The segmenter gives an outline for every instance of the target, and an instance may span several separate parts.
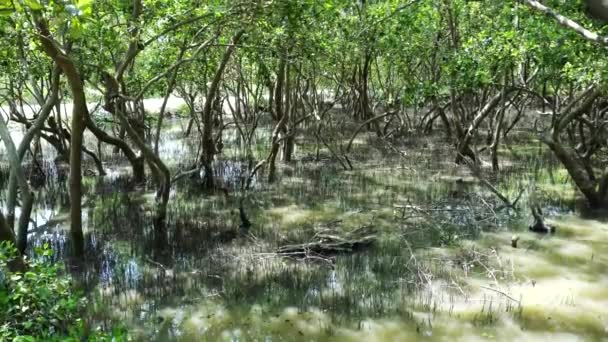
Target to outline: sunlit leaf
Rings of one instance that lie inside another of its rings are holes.
[[[16,10],[11,0],[0,0],[0,16],[7,16],[11,14]]]
[[[31,10],[36,11],[42,10],[44,8],[40,2],[36,0],[24,0],[25,5],[31,9]]]
[[[71,36],[76,39],[81,38],[82,36],[82,26],[80,22],[81,21],[76,18],[73,18],[71,21],[70,32]]]
[[[78,9],[81,11],[84,16],[90,16],[92,13],[93,0],[79,0],[77,4]]]

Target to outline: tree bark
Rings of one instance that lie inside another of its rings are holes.
[[[49,96],[42,106],[37,118],[34,122],[28,129],[21,141],[17,150],[18,159],[20,165],[32,140],[40,131],[53,108],[58,102],[60,70],[58,66],[54,66],[51,76],[51,86]],[[11,229],[14,227],[14,216],[17,197],[17,188],[21,182],[18,178],[15,172],[11,169],[8,186],[7,201],[7,207],[9,215],[7,223]],[[25,251],[27,244],[27,227],[29,224],[29,214],[25,224],[25,219],[19,219],[23,222],[19,224],[19,239],[17,243],[18,249]],[[24,200],[24,207],[27,204]],[[26,212],[22,211],[22,215]],[[31,213],[31,204],[30,211]]]
[[[579,189],[587,199],[591,207],[596,209],[605,208],[607,204],[597,190],[597,182],[591,180],[582,163],[576,156],[576,152],[570,148],[562,145],[559,141],[555,141],[548,137],[544,137],[543,140],[549,147],[564,166]]]
[[[18,185],[21,190],[21,196],[22,200],[21,213],[18,224],[18,237],[16,246],[20,253],[24,254],[27,247],[27,234],[31,212],[33,205],[33,194],[25,177],[18,154],[5,122],[1,117],[0,119],[0,136],[6,148],[9,160],[11,170],[11,174],[14,174]],[[14,212],[10,213],[14,218]],[[9,225],[9,229],[13,229]]]
[[[90,117],[90,115],[87,115],[86,119],[86,126],[95,136],[99,140],[107,144],[112,145],[124,153],[132,168],[134,181],[137,183],[141,183],[145,181],[144,162],[143,156],[138,156],[124,140],[111,136],[101,129],[97,127]]]
[[[201,158],[200,163],[204,168],[205,173],[204,184],[205,189],[209,190],[213,189],[214,185],[213,169],[211,165],[215,154],[217,153],[213,133],[213,103],[219,88],[220,83],[225,69],[235,49],[237,44],[245,32],[244,30],[240,30],[234,35],[230,44],[226,49],[220,62],[206,96],[202,115],[203,131],[202,142],[203,152]]]
[[[86,119],[87,126],[91,132],[95,135],[98,140],[111,145],[123,152],[125,156],[129,161],[132,168],[134,181],[137,183],[141,183],[145,182],[145,175],[144,160],[143,156],[138,156],[124,139],[125,139],[126,128],[120,124],[121,132],[118,137],[111,136],[101,129],[97,127],[89,114]],[[118,95],[120,91],[118,82],[116,80],[113,76],[107,73],[102,73],[104,84],[106,88],[104,108],[106,110],[116,117],[119,107],[123,107],[125,106],[115,103],[115,99]],[[123,102],[121,100],[117,102]]]
[[[292,154],[294,150],[295,138],[295,133],[290,135],[289,129],[295,130],[296,128],[294,115],[295,111],[292,112],[293,108],[292,109],[291,97],[292,93],[291,88],[291,81],[289,77],[289,73],[288,72],[284,81],[285,89],[285,95],[284,106],[283,110],[288,117],[283,128],[283,134],[287,136],[283,141],[283,149],[282,151],[283,161],[287,163],[291,162]],[[291,128],[287,125],[290,121],[294,121],[290,123]]]
[[[588,172],[590,165],[585,165],[586,161],[578,156],[575,150],[570,147],[563,144],[560,139],[563,130],[567,128],[569,124],[589,110],[593,103],[601,94],[600,88],[593,85],[585,90],[582,94],[568,104],[554,123],[550,136],[542,136],[541,139],[551,150],[559,161],[564,165],[572,179],[587,200],[591,208],[596,209],[604,209],[608,208],[608,200],[604,185],[604,180],[608,178],[608,174],[603,174],[602,180],[598,181],[592,171]]]
[[[42,50],[60,67],[67,78],[69,87],[72,94],[73,104],[71,123],[70,160],[70,178],[69,182],[70,204],[70,233],[72,241],[72,251],[73,255],[79,257],[84,255],[84,239],[82,229],[82,217],[81,213],[82,207],[81,201],[82,195],[82,166],[81,168],[82,156],[81,148],[83,141],[83,135],[86,124],[85,118],[87,117],[88,113],[83,81],[80,74],[71,58],[61,50],[51,36],[46,24],[42,18],[36,18],[36,24],[40,39]]]
[[[500,92],[499,92],[486,103],[485,106],[480,109],[461,138],[458,144],[456,162],[460,164],[465,156],[470,156],[471,152],[470,143],[476,132],[479,126],[483,121],[495,108],[498,104],[512,92],[516,88],[510,88]],[[472,159],[475,159],[473,153]]]
[[[276,180],[276,159],[280,146],[280,137],[282,132],[283,132],[289,116],[283,109],[283,95],[285,81],[288,76],[287,57],[283,56],[279,62],[279,66],[275,88],[274,97],[275,104],[274,106],[275,116],[278,120],[273,131],[272,136],[271,150],[267,159],[269,167],[268,174],[268,182],[271,183]]]
[[[122,125],[133,140],[135,144],[141,151],[145,159],[155,167],[161,177],[158,191],[157,192],[157,201],[158,203],[155,223],[158,228],[164,228],[164,223],[166,216],[167,207],[169,199],[170,189],[171,184],[170,171],[164,163],[145,142],[135,129],[129,122],[125,114],[117,109],[116,114],[120,120]]]
[[[602,36],[595,32],[589,30],[585,28],[576,22],[558,13],[554,10],[544,5],[538,1],[532,0],[525,0],[526,4],[534,9],[554,18],[559,24],[572,30],[577,33],[585,39],[592,42],[597,43],[604,45],[608,45],[608,36]],[[590,2],[597,2],[597,0],[593,0]]]
[[[505,74],[504,80],[502,96],[501,101],[501,107],[496,116],[496,121],[492,138],[490,149],[491,153],[492,167],[494,172],[499,172],[498,149],[500,142],[501,133],[504,123],[504,117],[507,105],[506,97],[507,78]]]

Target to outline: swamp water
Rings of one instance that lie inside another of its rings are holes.
[[[108,177],[87,178],[83,215],[87,245],[86,271],[80,276],[91,301],[90,320],[102,325],[125,324],[136,341],[396,341],[419,340],[439,341],[504,340],[608,341],[608,224],[596,219],[582,219],[575,213],[572,200],[575,195],[565,174],[537,144],[517,145],[501,152],[506,166],[498,188],[512,199],[532,182],[540,186],[550,223],[558,226],[556,235],[540,236],[526,231],[531,219],[523,208],[520,213],[499,208],[501,203],[477,183],[464,168],[452,165],[451,149],[430,137],[403,143],[404,157],[374,145],[373,138],[357,140],[354,151],[355,171],[340,171],[323,149],[320,162],[309,157],[312,148],[302,141],[295,164],[280,167],[281,180],[272,186],[256,178],[252,191],[244,195],[244,206],[253,224],[250,237],[233,237],[239,225],[237,189],[228,196],[203,194],[188,180],[174,185],[169,206],[167,233],[159,242],[152,225],[153,189],[132,186],[119,159],[108,165]],[[66,184],[52,181],[37,192],[37,209],[30,235],[30,245],[51,244],[58,261],[68,258]],[[355,253],[297,259],[278,256],[275,252],[281,245],[308,242],[321,232],[343,233],[367,226],[375,231],[376,243]],[[197,143],[179,138],[179,131],[169,131],[162,140],[161,155],[175,171],[193,160]],[[218,179],[228,188],[236,189],[247,164],[238,160],[236,150],[228,148],[215,166]],[[253,155],[258,159],[264,157],[267,135],[261,133]],[[512,234],[520,235],[518,249],[510,246]],[[235,145],[236,139],[227,135],[226,146]],[[53,170],[51,163],[45,163],[48,172]]]

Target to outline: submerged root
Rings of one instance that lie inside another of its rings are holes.
[[[529,230],[533,232],[544,234],[551,233],[555,233],[555,227],[545,223],[542,211],[539,205],[531,205],[531,211],[534,218],[534,225],[529,226]]]

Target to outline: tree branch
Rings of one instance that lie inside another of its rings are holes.
[[[554,10],[544,5],[538,1],[532,0],[525,0],[526,4],[534,9],[554,18],[560,25],[573,30],[587,40],[592,42],[601,44],[608,45],[608,36],[601,36],[597,33],[589,30],[585,28],[576,22],[558,13]]]

